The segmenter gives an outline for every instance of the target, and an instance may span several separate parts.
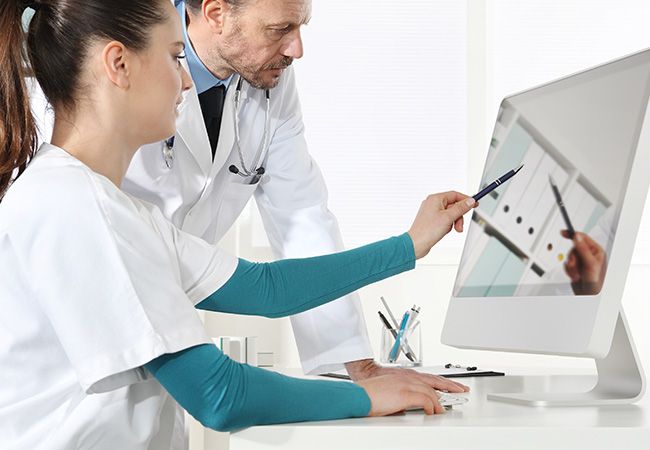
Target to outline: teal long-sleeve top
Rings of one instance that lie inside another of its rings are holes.
[[[163,355],[144,365],[178,403],[205,426],[221,431],[229,431],[253,425],[367,416],[372,404],[364,389],[354,384],[329,381],[296,379],[265,370],[234,362],[213,345],[200,345],[176,353]],[[223,312],[271,317],[281,317],[305,311],[333,300],[369,284],[413,268],[416,264],[413,243],[407,233],[341,253],[301,259],[291,259],[268,263],[256,263],[240,260],[237,269],[225,285],[197,305],[200,309]]]

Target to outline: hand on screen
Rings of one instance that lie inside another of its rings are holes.
[[[454,191],[429,195],[422,203],[417,215],[408,233],[413,241],[416,258],[418,259],[426,255],[435,244],[454,228],[458,232],[463,232],[463,215],[478,205],[473,198]]]
[[[565,270],[571,281],[571,285],[575,294],[580,295],[594,295],[599,293],[603,285],[606,269],[606,265],[607,255],[600,245],[586,234],[577,231],[573,239],[574,246],[569,253],[565,266]],[[561,230],[562,237],[569,239],[569,235],[567,230]]]

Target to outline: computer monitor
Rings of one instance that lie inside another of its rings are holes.
[[[491,399],[537,405],[574,405],[635,402],[644,394],[645,380],[621,307],[621,300],[650,180],[650,118],[647,113],[650,90],[650,49],[506,98],[501,104],[488,152],[480,188],[484,187],[510,170],[523,166],[517,174],[481,200],[473,213],[442,335],[442,343],[456,347],[503,351],[587,357],[596,359],[598,382],[590,392],[490,395]]]

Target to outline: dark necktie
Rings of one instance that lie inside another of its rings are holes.
[[[221,124],[225,95],[225,86],[221,84],[213,87],[198,95],[204,121],[209,139],[213,160],[215,155]]]

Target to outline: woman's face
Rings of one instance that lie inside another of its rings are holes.
[[[182,100],[182,94],[192,86],[191,78],[180,62],[185,55],[181,22],[171,2],[163,0],[165,11],[168,17],[166,21],[152,28],[148,48],[137,53],[140,64],[131,76],[131,89],[127,116],[132,118],[133,132],[140,145],[163,140],[175,134],[175,124],[178,113],[178,108]]]

